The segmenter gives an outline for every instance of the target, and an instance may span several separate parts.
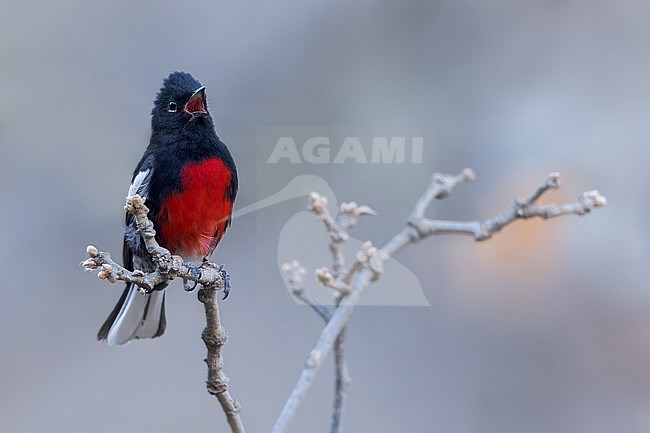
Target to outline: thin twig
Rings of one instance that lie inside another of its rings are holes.
[[[308,355],[303,370],[274,427],[273,433],[285,432],[320,368],[324,359],[345,327],[354,309],[371,281],[377,278],[387,260],[407,245],[413,244],[435,234],[444,233],[461,233],[473,235],[476,240],[485,240],[515,219],[536,216],[547,218],[570,213],[582,215],[606,204],[606,199],[596,191],[585,192],[578,202],[566,205],[539,206],[533,204],[546,190],[559,187],[559,174],[551,173],[539,187],[525,199],[516,201],[506,211],[494,218],[480,222],[449,222],[429,220],[424,217],[426,210],[434,198],[443,198],[450,194],[459,184],[474,179],[473,170],[467,169],[457,176],[438,174],[434,175],[429,185],[416,204],[405,227],[371,258],[368,266],[363,267],[351,278],[349,294],[343,297],[340,304],[321,333],[318,340]]]
[[[299,299],[309,306],[327,323],[330,319],[332,314],[329,309],[320,303],[311,293],[308,286],[304,281],[304,277],[307,273],[307,269],[301,265],[299,261],[295,260],[290,263],[286,263],[282,266],[282,270],[286,276],[288,284],[291,288],[293,294]]]
[[[350,382],[345,352],[345,335],[346,327],[343,327],[339,333],[335,341],[334,346],[335,374],[335,386],[330,433],[337,433],[341,431],[343,414],[346,398],[347,400],[347,389]]]

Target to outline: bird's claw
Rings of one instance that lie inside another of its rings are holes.
[[[225,267],[224,263],[219,266],[219,271],[221,274],[224,281],[224,295],[222,299],[222,300],[226,300],[228,297],[230,293],[231,289],[231,278]]]
[[[199,267],[196,266],[192,263],[189,262],[184,265],[190,270],[192,274],[192,278],[190,280],[186,279],[183,280],[183,287],[186,292],[190,292],[194,290],[198,284],[201,275]],[[190,287],[190,281],[194,283]]]

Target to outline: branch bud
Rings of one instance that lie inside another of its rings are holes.
[[[367,215],[376,216],[377,214],[378,213],[368,206],[364,205],[357,207],[357,214],[360,215]]]
[[[144,202],[141,196],[137,194],[133,196],[128,196],[126,199],[126,204],[124,208],[127,213],[133,214],[144,206]]]
[[[99,256],[99,252],[97,248],[96,247],[92,245],[88,245],[87,248],[87,253],[88,257],[93,258],[97,257]]]
[[[464,181],[471,181],[476,179],[476,175],[473,169],[469,168],[465,168],[462,172],[461,175]]]
[[[326,267],[322,267],[315,270],[315,275],[318,280],[324,284],[326,284],[331,281],[333,277],[329,272]]]
[[[315,192],[310,193],[310,210],[320,219],[324,218],[326,210],[327,204],[328,203],[326,197],[322,196]]]
[[[281,267],[282,271],[286,276],[288,283],[292,285],[296,285],[302,282],[303,277],[307,274],[307,269],[301,265],[297,259],[289,263],[284,263]]]
[[[339,211],[341,213],[352,213],[354,209],[358,207],[357,203],[353,202],[342,202],[340,206]]]
[[[372,257],[376,254],[377,248],[373,246],[372,242],[370,241],[365,241],[362,247],[365,253],[368,257]]]
[[[549,187],[553,189],[557,189],[559,188],[561,183],[560,180],[560,173],[558,172],[552,172],[547,175],[546,182]]]
[[[98,266],[96,262],[91,258],[89,258],[82,262],[82,266],[87,269],[97,269]]]
[[[356,260],[360,263],[367,263],[367,257],[364,251],[362,250],[361,250],[356,253]]]
[[[594,207],[604,207],[607,203],[607,198],[601,194],[598,190],[593,190],[583,193],[582,198],[581,196],[582,201],[589,203]]]

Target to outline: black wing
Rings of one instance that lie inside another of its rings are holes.
[[[144,247],[141,237],[137,230],[135,219],[132,215],[126,213],[125,220],[123,252],[123,264],[126,269],[133,270],[133,251],[137,251]],[[128,194],[130,196],[138,194],[145,200],[148,193],[150,183],[154,168],[153,166],[154,160],[153,155],[145,156],[138,165],[134,173]]]

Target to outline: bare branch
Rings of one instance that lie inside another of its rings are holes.
[[[307,273],[307,269],[302,266],[299,261],[295,260],[290,263],[286,263],[282,266],[282,270],[285,274],[294,295],[295,296],[309,306],[326,322],[331,318],[331,312],[316,299],[311,293],[308,287],[304,282],[303,278]]]
[[[205,361],[208,367],[207,389],[210,394],[216,396],[221,405],[233,433],[244,433],[245,430],[239,414],[241,410],[241,406],[231,395],[228,389],[229,379],[223,371],[222,347],[227,343],[228,336],[221,324],[217,298],[217,288],[208,286],[201,288],[198,292],[198,299],[204,305],[206,320],[206,326],[202,334],[202,339],[206,346],[208,353]]]
[[[434,173],[428,188],[422,195],[416,204],[410,217],[416,219],[423,218],[427,208],[434,199],[441,199],[447,197],[459,184],[476,179],[475,178],[475,174],[472,169],[466,168],[458,175],[451,175],[439,173]]]
[[[414,209],[409,218],[407,226],[386,245],[381,250],[382,255],[391,256],[407,245],[420,241],[432,235],[443,234],[465,234],[473,236],[477,241],[486,240],[516,219],[525,219],[537,216],[546,219],[567,214],[583,215],[606,204],[606,198],[596,191],[584,192],[577,202],[563,205],[539,205],[535,203],[547,190],[560,188],[560,173],[550,173],[540,185],[527,197],[523,199],[516,199],[505,211],[493,218],[482,221],[449,221],[428,219],[423,216],[433,197],[443,198],[460,182],[454,183],[454,179],[458,180],[460,176],[436,175]]]
[[[336,221],[331,215],[327,207],[328,202],[326,198],[313,191],[310,195],[310,209],[318,219],[322,221],[325,226],[330,239],[329,246],[333,259],[333,267],[334,273],[338,275],[343,270],[344,264],[344,257],[341,248],[341,244],[348,239],[347,233],[342,230]]]
[[[150,293],[156,285],[179,277],[185,280],[196,279],[194,273],[184,262],[183,258],[177,255],[172,255],[169,251],[158,244],[155,238],[156,234],[153,224],[148,218],[148,209],[139,195],[127,197],[125,210],[136,218],[137,227],[145,242],[146,249],[156,267],[155,271],[146,273],[139,270],[130,271],[112,260],[110,253],[99,251],[95,246],[89,245],[86,250],[87,258],[81,265],[88,270],[99,269],[98,277],[113,283],[120,281],[135,284],[142,294]],[[241,407],[232,397],[228,389],[229,380],[223,371],[222,347],[227,341],[227,335],[221,324],[216,294],[220,290],[225,289],[228,283],[228,278],[223,267],[210,262],[203,262],[200,268],[200,274],[196,280],[202,287],[198,292],[199,301],[204,305],[206,324],[202,337],[208,352],[205,361],[208,367],[207,390],[211,395],[215,395],[221,405],[233,433],[246,433],[239,414]]]
[[[276,422],[272,432],[277,433],[285,432],[289,423],[294,417],[295,413],[320,368],[324,359],[331,349],[334,342],[345,326],[355,306],[359,301],[372,275],[371,271],[367,268],[361,270],[353,280],[351,292],[341,300],[341,304],[337,308],[323,330],[317,342],[310,352],[305,362],[305,366],[299,379]]]
[[[311,385],[325,358],[346,325],[348,320],[370,282],[377,278],[382,271],[384,263],[393,255],[406,246],[417,242],[433,234],[446,233],[465,233],[473,235],[477,240],[487,239],[506,225],[516,219],[537,216],[548,218],[571,213],[581,215],[606,204],[606,199],[596,191],[585,192],[578,202],[572,204],[541,206],[534,203],[548,189],[559,187],[559,175],[551,173],[539,187],[529,196],[522,200],[517,200],[499,216],[483,222],[461,222],[428,220],[424,216],[427,209],[434,198],[443,198],[450,194],[459,184],[474,179],[474,172],[470,169],[465,169],[460,175],[436,174],[414,208],[405,227],[398,233],[369,260],[369,266],[353,266],[358,272],[343,278],[350,279],[350,293],[343,297],[308,356],[301,374],[274,427],[273,433],[284,433]]]
[[[335,394],[333,408],[331,429],[329,433],[339,433],[341,426],[342,416],[346,394],[347,387],[350,382],[344,351],[345,327],[338,335],[334,345],[336,379],[335,380]],[[295,260],[290,263],[286,263],[281,267],[285,275],[294,295],[312,308],[326,323],[330,320],[332,313],[315,298],[311,293],[308,287],[304,282],[304,277],[307,273],[307,269],[300,265],[299,261]]]
[[[343,298],[350,293],[350,283],[353,277],[369,259],[364,262],[357,260],[349,270],[345,270],[345,260],[342,250],[342,244],[349,238],[348,229],[354,226],[362,215],[370,215],[375,216],[376,212],[367,205],[359,205],[355,202],[341,202],[336,219],[332,218],[327,209],[327,199],[316,193],[311,193],[311,210],[324,222],[329,234],[329,248],[332,254],[332,273],[323,266],[315,271],[317,279],[324,285],[336,291],[337,308]],[[346,397],[347,387],[350,381],[344,353],[345,328],[342,328],[334,344],[336,377],[335,386],[335,394],[332,417],[331,433],[338,433],[341,427],[343,410]],[[373,255],[376,250],[371,243],[365,243],[364,248],[370,248]]]
[[[548,174],[544,181],[539,185],[533,193],[523,200],[526,203],[533,203],[537,201],[544,193],[550,189],[559,189],[560,185],[560,173],[556,172],[553,172]]]
[[[336,374],[335,381],[335,387],[331,426],[330,433],[337,433],[341,430],[343,411],[347,394],[347,388],[350,382],[344,347],[345,335],[345,328],[343,328],[336,338],[334,345],[335,369]]]
[[[524,199],[515,199],[509,207],[496,217],[482,221],[472,221],[466,222],[435,220],[423,218],[419,220],[410,220],[410,224],[417,230],[417,241],[434,234],[451,233],[469,234],[479,241],[486,240],[507,225],[518,219],[525,219],[536,217],[547,219],[568,214],[583,215],[606,204],[606,198],[597,191],[590,191],[583,193],[579,199],[573,203],[559,205],[555,204],[541,205],[535,203],[543,193],[550,189],[559,187],[559,173],[551,173],[530,196]]]

